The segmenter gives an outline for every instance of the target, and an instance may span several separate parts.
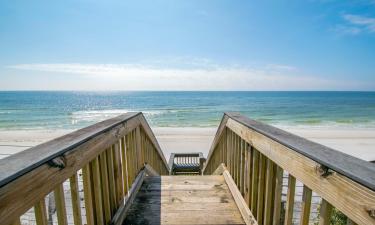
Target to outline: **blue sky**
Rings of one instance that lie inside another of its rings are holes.
[[[113,1],[36,1],[0,0],[0,90],[206,90],[375,90],[375,0],[246,1],[197,0]]]

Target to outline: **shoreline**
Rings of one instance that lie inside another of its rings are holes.
[[[333,127],[334,128],[300,127],[278,127],[284,130],[342,152],[367,161],[375,160],[375,128],[351,128],[345,129]],[[152,127],[167,160],[171,152],[202,152],[206,157],[218,127],[209,127],[205,128],[195,127]],[[9,130],[11,131],[0,130],[0,158],[16,153],[71,132],[75,130],[68,129],[64,130]]]

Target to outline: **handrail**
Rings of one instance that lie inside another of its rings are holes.
[[[168,174],[169,168],[166,160],[155,137],[142,113],[127,113],[76,131],[0,160],[0,224],[7,224],[16,223],[21,215],[34,206],[36,219],[43,222],[46,218],[44,199],[52,190],[55,196],[57,212],[59,221],[66,222],[66,213],[64,195],[62,183],[68,179],[71,187],[73,206],[75,221],[81,221],[80,211],[76,206],[80,204],[77,184],[81,178],[84,184],[87,224],[100,224],[105,221],[109,221],[117,209],[121,206],[133,183],[136,176],[146,163],[160,174]],[[101,204],[108,206],[103,208]]]
[[[288,173],[291,186],[288,191],[287,205],[285,223],[289,225],[293,211],[292,198],[296,179],[304,184],[303,193],[303,207],[311,202],[311,191],[317,192],[323,199],[322,207],[325,211],[320,212],[322,219],[332,207],[336,207],[349,218],[359,224],[375,224],[375,165],[321,145],[279,129],[245,117],[237,113],[225,113],[210,149],[205,166],[203,170],[204,174],[212,174],[221,163],[225,163],[247,202],[260,223],[263,221],[267,224],[273,208],[276,203],[279,211],[281,191],[280,187],[272,186],[277,183],[282,186],[282,171]],[[302,208],[301,223],[308,221],[306,214],[310,212],[310,206]],[[269,196],[276,196],[279,202],[270,204]],[[263,199],[255,196],[263,196]],[[280,216],[279,212],[276,216]]]

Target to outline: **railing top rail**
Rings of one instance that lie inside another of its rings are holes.
[[[375,191],[375,166],[374,164],[341,152],[290,133],[280,129],[248,118],[238,113],[228,112],[224,114],[223,121],[229,118],[279,143],[301,154],[310,159],[339,173],[364,186],[374,191]],[[217,135],[220,135],[219,129]],[[225,123],[220,126],[225,126]],[[213,145],[216,145],[215,140]]]
[[[33,147],[0,160],[0,188],[12,181],[40,166],[72,150],[81,145],[102,134],[110,131],[120,125],[126,126],[126,122],[132,121],[138,117],[143,117],[141,112],[134,112],[121,115],[117,117],[106,120],[73,132],[52,140]],[[163,155],[161,156],[167,168],[168,166]],[[156,143],[159,153],[162,154],[157,143]],[[137,121],[141,125],[141,119]]]

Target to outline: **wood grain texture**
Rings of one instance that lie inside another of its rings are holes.
[[[225,224],[245,224],[223,176],[163,176],[159,177],[146,177],[141,188],[134,201],[123,224],[131,224],[135,225],[140,224]]]
[[[81,200],[79,195],[79,191],[78,178],[77,174],[74,174],[69,180],[70,184],[71,196],[72,205],[74,224],[77,225],[82,225],[81,210],[81,203],[80,205]]]
[[[241,214],[243,219],[244,219],[246,225],[258,225],[258,224],[255,218],[248,207],[239,190],[236,186],[228,170],[225,170],[223,173],[224,178],[234,199]]]
[[[139,113],[127,113],[117,117],[107,120],[101,122],[87,127],[52,140],[7,157],[7,160],[0,160],[0,187],[1,187],[13,180],[51,160],[69,151],[73,150],[81,145],[90,141],[94,138],[104,133],[107,133],[112,130],[117,130],[120,134],[122,130],[118,130],[119,125],[126,123],[129,120],[142,114]],[[137,122],[137,126],[140,121],[132,120]]]
[[[58,225],[66,225],[68,224],[66,210],[65,197],[64,193],[63,184],[60,184],[55,188],[54,193],[56,208],[57,215]]]
[[[312,193],[311,189],[306,186],[303,187],[302,201],[301,214],[300,221],[300,225],[307,225],[309,224],[309,220],[310,212],[311,207]]]
[[[325,200],[323,198],[320,207],[319,221],[319,225],[330,225],[330,222],[332,210],[333,209],[331,204],[330,204]]]
[[[237,113],[226,113],[225,120],[231,119],[245,126],[249,129],[253,130],[305,156],[321,164],[326,166],[372,190],[375,191],[375,176],[372,175],[375,173],[375,166],[371,163],[354,157],[320,144],[308,140],[288,132],[266,124],[250,119]]]
[[[43,199],[37,203],[34,207],[35,213],[36,224],[39,225],[46,225],[48,224],[47,219],[47,213],[46,209],[45,200]]]
[[[279,166],[288,172],[323,198],[330,202],[334,206],[350,218],[356,223],[366,225],[371,224],[375,224],[375,219],[370,216],[368,212],[369,209],[375,209],[375,191],[364,186],[337,172],[332,171],[327,177],[321,175],[318,169],[321,165],[315,161],[305,156],[285,145],[272,139],[265,135],[254,130],[249,129],[248,127],[232,119],[228,119],[227,127],[250,143],[258,150],[268,158],[275,162]]]
[[[296,179],[291,175],[289,175],[288,180],[288,187],[286,204],[285,215],[285,225],[291,225],[292,223],[294,207],[295,190],[296,184]]]

